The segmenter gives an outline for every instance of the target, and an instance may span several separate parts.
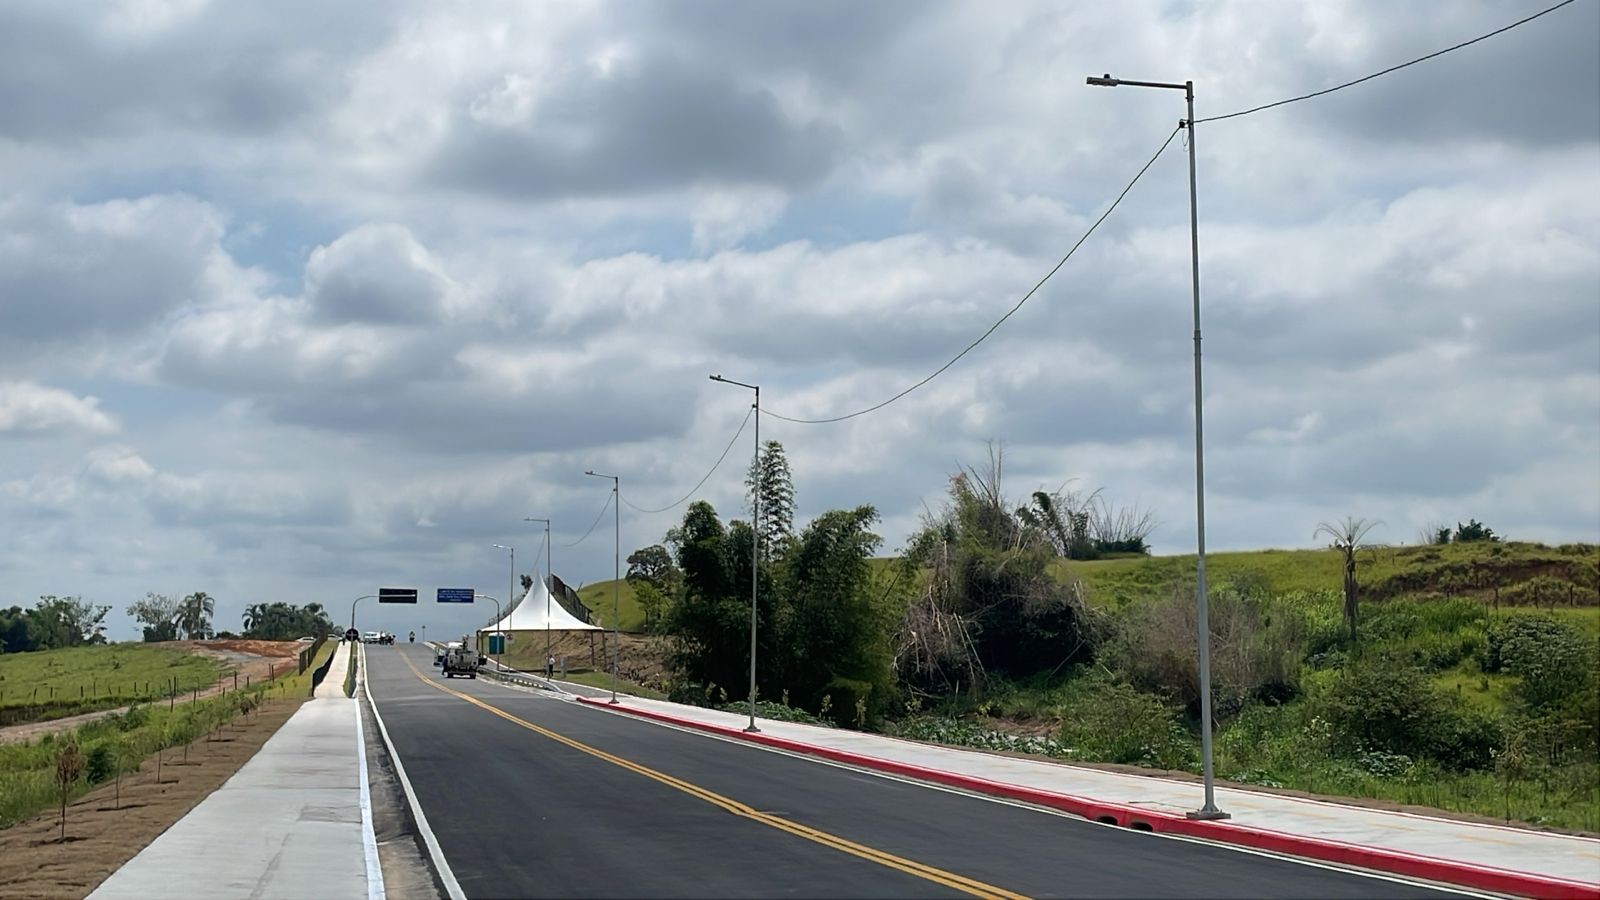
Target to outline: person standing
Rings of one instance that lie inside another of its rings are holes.
[[[555,663],[555,659],[553,655],[547,655],[546,666],[546,676],[547,680],[552,679]]]

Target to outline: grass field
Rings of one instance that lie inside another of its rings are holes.
[[[1600,603],[1600,547],[1591,544],[1556,547],[1510,542],[1374,548],[1359,555],[1358,572],[1364,599],[1381,600],[1422,593],[1437,596],[1464,596],[1490,600],[1497,592],[1505,605],[1592,607]],[[1342,557],[1336,550],[1267,550],[1207,554],[1208,581],[1213,584],[1250,583],[1274,594],[1337,589],[1342,581]],[[1195,556],[1191,555],[1058,562],[1058,569],[1079,578],[1088,590],[1090,601],[1114,609],[1194,582]]]
[[[214,658],[175,649],[130,643],[0,655],[0,725],[52,719],[166,697],[172,684],[181,693],[209,686],[227,669]]]
[[[241,698],[304,697],[310,693],[312,672],[338,645],[326,642],[314,663],[305,673],[281,677],[273,682],[193,702],[144,704],[75,729],[70,735],[49,735],[34,743],[0,745],[0,828],[5,828],[59,802],[53,779],[57,752],[65,741],[74,740],[87,758],[99,753],[107,767],[99,784],[121,772],[137,771],[150,755],[167,748],[188,744],[241,715]],[[94,786],[86,775],[71,790],[70,797],[80,796]],[[117,649],[112,647],[86,649],[104,650]],[[71,653],[67,650],[44,653]],[[196,686],[211,684],[209,679]]]
[[[620,623],[617,627],[622,631],[642,631],[644,627],[644,613],[635,596],[630,582],[623,578],[614,598],[613,585],[618,583],[610,580],[589,584],[578,590],[579,599],[591,610],[595,624],[611,629],[614,606],[620,609]]]

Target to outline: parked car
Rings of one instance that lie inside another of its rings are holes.
[[[376,631],[368,631],[361,638],[363,643],[378,643],[381,639],[381,633]]]

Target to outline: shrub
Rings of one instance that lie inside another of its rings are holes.
[[[1517,695],[1527,706],[1535,709],[1558,706],[1576,693],[1597,691],[1595,645],[1573,626],[1547,615],[1518,615],[1497,623],[1490,629],[1482,656],[1482,666],[1485,672],[1505,672],[1518,676]]]
[[[1103,679],[1092,679],[1080,699],[1073,707],[1059,733],[1059,741],[1075,749],[1080,757],[1110,762],[1137,764],[1169,769],[1188,769],[1196,759],[1194,741],[1172,711],[1158,697],[1141,692],[1127,684],[1112,683]]]
[[[116,761],[113,749],[108,744],[102,743],[93,747],[87,757],[85,771],[88,781],[92,784],[98,784],[107,780],[116,774]]]
[[[147,723],[149,719],[148,710],[143,706],[137,704],[129,707],[126,712],[112,717],[118,730],[125,733],[138,729]]]
[[[1338,751],[1359,760],[1362,754],[1374,751],[1410,757],[1429,757],[1448,767],[1459,769],[1481,768],[1491,764],[1494,749],[1503,742],[1499,720],[1452,701],[1431,685],[1424,673],[1413,667],[1383,661],[1352,666],[1336,674],[1319,700],[1319,710],[1333,728],[1333,744]]]
[[[1212,596],[1209,610],[1215,714],[1219,717],[1233,716],[1252,698],[1281,702],[1298,694],[1302,651],[1305,641],[1305,618],[1288,605],[1275,608],[1263,599],[1224,589]],[[1200,692],[1196,660],[1197,613],[1191,596],[1175,593],[1162,600],[1127,612],[1106,655],[1110,666],[1138,688],[1167,697],[1197,711]]]

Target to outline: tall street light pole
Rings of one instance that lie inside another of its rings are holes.
[[[500,549],[510,553],[510,577],[506,579],[506,605],[511,605],[517,603],[517,549],[511,548],[505,544],[490,544],[491,548]],[[499,625],[499,620],[494,620],[494,625]]]
[[[546,546],[545,551],[545,563],[547,576],[553,573],[550,556],[551,550],[551,520],[547,518],[541,518],[525,517],[523,521],[543,523],[545,527]],[[551,630],[551,579],[547,577],[543,583],[546,589],[547,601],[546,620],[547,642],[547,661],[552,655]]]
[[[753,534],[752,558],[749,693],[749,721],[745,732],[760,732],[755,723],[756,698],[757,614],[757,598],[761,532],[760,505],[760,453],[761,447],[759,435],[760,386],[731,380],[718,375],[711,375],[710,380],[754,390],[755,449],[753,465],[757,480],[753,492],[752,530]]]
[[[475,592],[474,593],[474,598],[488,599],[495,603],[497,612],[495,616],[497,625],[501,618],[501,607],[500,602],[498,599],[491,596]],[[496,659],[495,662],[498,669],[504,669],[503,665],[500,659]]]
[[[614,559],[614,594],[612,666],[612,695],[609,704],[617,704],[617,674],[620,645],[619,627],[620,621],[620,484],[619,477],[615,475],[607,475],[588,470],[585,475],[602,478],[609,478],[613,481],[614,523],[615,530]]]
[[[1187,117],[1179,126],[1188,129],[1189,205],[1191,231],[1192,306],[1193,312],[1193,363],[1197,546],[1197,570],[1198,673],[1201,686],[1202,760],[1204,787],[1204,803],[1201,809],[1187,813],[1191,819],[1222,819],[1230,817],[1215,805],[1212,742],[1212,686],[1211,682],[1207,585],[1206,580],[1203,433],[1202,370],[1196,170],[1195,125],[1193,82],[1171,83],[1124,80],[1105,75],[1087,77],[1087,85],[1108,87],[1127,86],[1181,90],[1186,93]]]

